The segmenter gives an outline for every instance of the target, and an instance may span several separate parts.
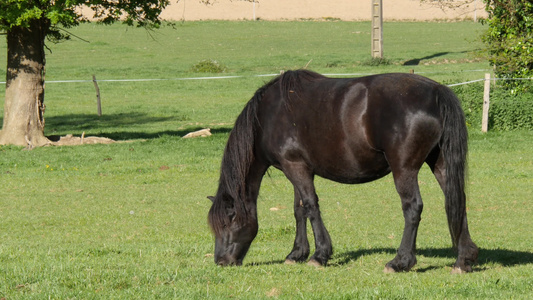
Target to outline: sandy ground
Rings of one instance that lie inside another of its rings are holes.
[[[372,0],[258,0],[254,3],[240,0],[217,0],[211,5],[204,5],[198,0],[179,0],[176,4],[175,0],[163,13],[162,18],[173,20],[251,20],[255,18],[265,20],[329,19],[354,20],[360,21],[371,19],[372,5]],[[483,2],[479,0],[462,9],[450,10],[444,10],[428,4],[421,4],[420,0],[383,0],[383,17],[385,21],[400,20],[450,20],[473,19],[486,16]]]

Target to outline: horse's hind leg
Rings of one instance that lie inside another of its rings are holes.
[[[452,273],[472,272],[472,265],[477,260],[478,252],[478,248],[472,240],[470,236],[467,223],[466,206],[462,205],[460,213],[463,217],[458,221],[462,224],[452,224],[449,220],[449,228],[460,228],[462,229],[454,234],[455,230],[450,230],[452,242],[458,253],[458,257],[454,265]],[[441,152],[437,147],[428,158],[427,163],[431,169],[439,184],[445,194],[446,188],[446,169],[444,159]],[[447,215],[454,213],[453,208],[446,204]],[[465,196],[463,191],[463,198]]]
[[[295,242],[295,246],[303,241],[302,235],[306,234],[305,227],[302,223],[305,223],[307,217],[309,219],[313,230],[315,242],[315,253],[308,262],[312,265],[321,265],[325,266],[332,254],[332,249],[331,240],[328,232],[323,223],[319,208],[318,199],[313,182],[313,175],[308,169],[306,165],[302,163],[289,162],[283,165],[283,171],[294,186],[295,190],[295,215],[297,223],[297,234]],[[292,251],[286,259],[290,259],[291,255],[296,252]],[[304,257],[296,254],[296,258],[302,259]],[[301,249],[305,250],[305,247]]]
[[[298,190],[294,187],[294,215],[296,222],[296,235],[293,248],[290,254],[286,258],[286,263],[291,264],[295,262],[301,262],[306,261],[308,257],[310,252],[309,242],[307,236],[307,219],[305,210],[302,199]]]
[[[405,224],[401,243],[396,256],[393,260],[386,264],[384,272],[394,272],[409,271],[417,262],[415,254],[416,250],[416,240],[419,223],[421,219],[421,214],[423,209],[423,205],[419,189],[417,176],[419,169],[402,169],[396,171],[392,169],[396,188],[401,200]]]

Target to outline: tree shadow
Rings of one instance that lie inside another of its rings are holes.
[[[475,49],[473,50],[468,50],[456,52],[448,52],[450,51],[444,52],[440,52],[429,55],[424,57],[411,59],[404,62],[402,65],[407,66],[414,66],[419,65],[422,60],[426,60],[435,58],[443,56],[448,54],[457,53],[461,54],[468,53],[474,53],[478,51],[480,51],[480,49]]]
[[[182,137],[188,133],[206,128],[197,126],[195,127],[188,127],[187,129],[179,130],[168,130],[153,132],[127,131],[107,132],[99,134],[97,136],[106,137],[112,139],[116,141],[137,140],[146,140],[159,138],[163,136],[169,136]],[[225,134],[229,133],[233,129],[230,127],[223,127],[219,128],[211,128],[211,134]]]
[[[71,134],[79,136],[85,132],[87,136],[92,135],[96,135],[116,140],[152,139],[167,135],[174,136],[183,136],[189,132],[205,128],[205,127],[196,126],[185,129],[174,130],[170,129],[155,132],[138,130],[131,130],[134,128],[153,125],[159,123],[182,121],[187,120],[180,116],[151,116],[147,114],[138,112],[128,112],[130,113],[107,114],[100,117],[94,114],[75,114],[47,117],[46,120],[45,134],[52,140],[60,138],[56,133],[61,134]],[[232,127],[218,127],[210,129],[213,134],[221,134],[230,132]],[[124,130],[119,130],[111,131],[109,130],[124,128]]]
[[[414,66],[419,65],[422,60],[425,60],[434,58],[446,55],[450,53],[451,52],[439,52],[425,57],[408,60],[403,63],[404,66]]]

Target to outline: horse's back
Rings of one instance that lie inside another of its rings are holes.
[[[421,76],[409,74],[385,74],[372,77],[368,85],[370,92],[368,98],[368,105],[366,115],[367,136],[371,139],[375,148],[386,151],[407,143],[421,144],[422,140],[435,145],[439,140],[442,129],[442,123],[438,101],[437,90],[440,84]]]
[[[413,151],[423,140],[426,148],[431,148],[437,143],[439,132],[439,112],[434,95],[437,83],[423,77],[406,74],[385,74],[358,78],[342,79],[319,77],[312,80],[301,79],[285,91],[280,86],[274,85],[265,94],[262,100],[259,118],[262,133],[261,142],[268,158],[272,164],[281,168],[283,163],[289,161],[302,161],[312,168],[315,174],[340,182],[355,183],[370,181],[382,177],[390,172],[388,153],[396,147],[402,146],[407,151]]]

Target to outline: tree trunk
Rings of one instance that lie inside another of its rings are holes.
[[[25,146],[31,148],[44,145],[50,142],[44,135],[44,73],[45,63],[44,42],[49,26],[45,19],[32,21],[29,27],[22,27],[18,26],[10,28],[7,33],[8,54],[3,127],[0,133],[0,144],[9,144]]]

